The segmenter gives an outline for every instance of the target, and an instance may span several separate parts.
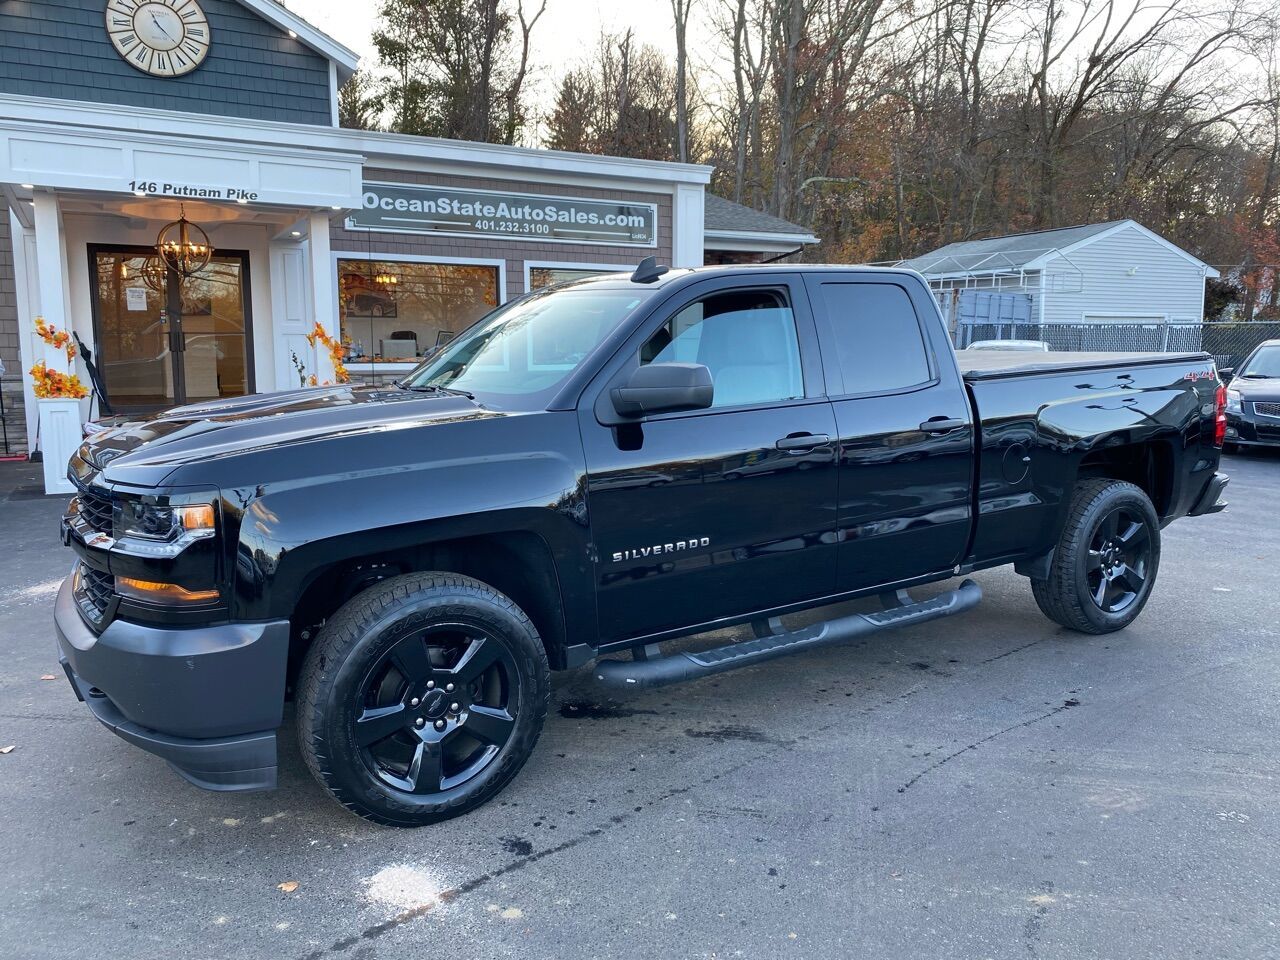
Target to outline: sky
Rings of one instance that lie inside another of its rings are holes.
[[[533,32],[533,83],[529,91],[536,102],[548,102],[559,77],[592,49],[602,30],[619,32],[631,27],[637,40],[655,46],[673,58],[675,50],[670,0],[626,0],[622,2],[593,2],[589,0],[547,0],[547,8]],[[284,5],[360,55],[363,63],[371,65],[377,60],[370,38],[375,24],[378,0],[285,0]],[[536,8],[538,0],[525,0],[525,9]]]

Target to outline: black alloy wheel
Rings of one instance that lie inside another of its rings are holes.
[[[486,583],[454,573],[428,572],[390,577],[352,598],[328,620],[306,653],[297,683],[297,722],[302,755],[312,773],[332,796],[354,813],[380,824],[413,827],[456,817],[488,801],[511,781],[531,754],[545,721],[550,691],[550,672],[545,648],[534,625],[515,602]]]
[[[1043,578],[1032,575],[1031,584],[1036,604],[1048,618],[1072,630],[1092,634],[1110,633],[1124,628],[1140,614],[1150,596],[1158,573],[1160,553],[1159,516],[1146,492],[1130,482],[1104,478],[1086,478],[1076,484],[1066,508],[1062,528]]]
[[[1091,541],[1087,556],[1087,583],[1090,596],[1099,609],[1108,614],[1122,613],[1140,597],[1146,584],[1146,575],[1151,548],[1150,531],[1142,512],[1132,508],[1118,507],[1105,515]]]
[[[514,659],[500,641],[474,625],[445,622],[410,631],[376,661],[357,691],[359,711],[353,720],[353,735],[369,771],[390,787],[413,794],[439,793],[464,784],[491,764],[512,735],[520,703]]]

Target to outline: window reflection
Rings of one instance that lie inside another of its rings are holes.
[[[546,266],[531,266],[529,270],[529,290],[536,290],[557,283],[597,276],[613,272],[618,272],[624,268],[620,267],[616,270]]]
[[[349,360],[356,362],[413,362],[432,353],[499,304],[499,279],[497,266],[381,260],[338,260],[340,320],[342,335],[350,340]]]

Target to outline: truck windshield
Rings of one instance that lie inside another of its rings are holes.
[[[1275,378],[1280,379],[1280,346],[1269,346],[1258,350],[1238,376],[1246,378]]]
[[[404,388],[414,390],[448,389],[464,391],[499,408],[538,409],[606,336],[637,309],[647,296],[640,292],[591,286],[574,286],[537,292],[490,313],[420,366],[401,383]]]

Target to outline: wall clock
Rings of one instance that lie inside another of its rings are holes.
[[[140,71],[156,77],[175,77],[190,73],[204,61],[210,49],[210,29],[206,15],[196,0],[108,0],[105,16],[106,28],[112,44],[123,59]]]

